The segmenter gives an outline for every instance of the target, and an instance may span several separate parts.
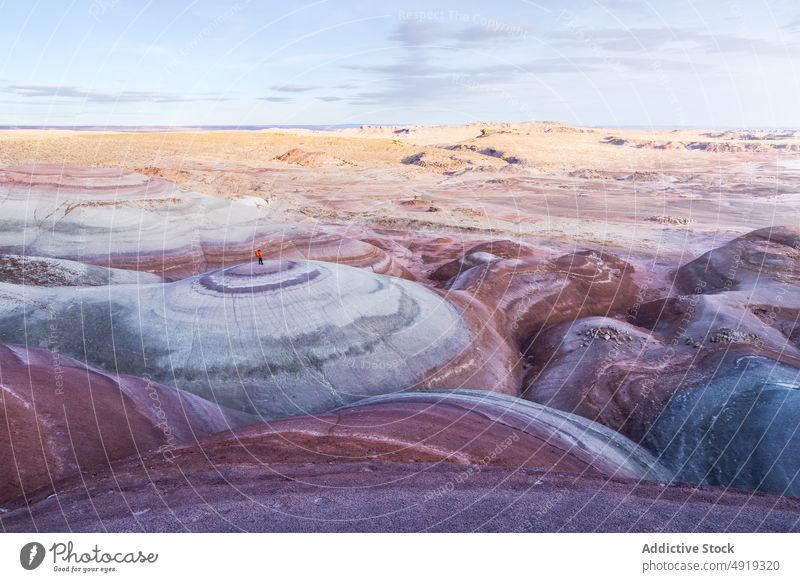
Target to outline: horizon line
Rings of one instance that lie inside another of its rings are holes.
[[[800,131],[800,126],[736,126],[698,125],[618,124],[578,125],[549,120],[529,120],[516,122],[504,121],[478,121],[458,123],[359,123],[327,124],[0,124],[0,130],[47,130],[108,131],[153,131],[208,130],[206,131],[224,130],[256,131],[266,129],[294,129],[323,130],[354,129],[368,127],[461,127],[472,125],[523,125],[529,123],[550,123],[579,128],[598,129],[682,130],[698,129],[717,130],[766,131]]]

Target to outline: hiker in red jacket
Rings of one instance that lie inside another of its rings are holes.
[[[258,259],[258,263],[259,265],[263,265],[263,253],[261,249],[260,248],[256,250],[256,256]]]

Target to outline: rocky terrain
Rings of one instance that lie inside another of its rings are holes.
[[[2,345],[0,349],[0,367],[4,414],[0,418],[0,465],[5,478],[0,489],[0,504],[26,492],[53,485],[59,479],[84,471],[98,471],[115,459],[144,454],[156,450],[167,454],[180,443],[191,442],[257,419],[248,415],[227,410],[202,399],[140,378],[106,373],[54,352],[15,345]]]
[[[128,133],[14,130],[0,132],[0,460],[8,479],[0,490],[0,525],[6,531],[796,531],[800,526],[800,229],[800,136],[790,131],[655,131],[571,127],[552,122],[450,126],[365,127],[332,131],[291,130]]]

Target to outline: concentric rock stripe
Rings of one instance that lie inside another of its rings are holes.
[[[10,253],[65,258],[110,267],[150,271],[166,276],[198,274],[206,270],[206,257],[216,250],[222,255],[236,253],[233,249],[246,247],[248,257],[253,255],[253,237],[282,230],[264,222],[265,209],[243,201],[223,199],[187,190],[164,180],[107,168],[80,168],[65,166],[32,165],[23,167],[0,169],[0,193],[3,227],[0,231],[0,250]]]
[[[431,276],[434,280],[445,281],[448,289],[469,292],[490,308],[496,327],[507,331],[508,338],[524,352],[540,331],[557,323],[591,315],[608,315],[626,310],[635,300],[639,289],[632,278],[633,267],[615,256],[591,251],[579,252],[548,260],[532,249],[510,247],[506,245],[497,245],[498,256],[491,252],[491,246],[479,245],[459,259],[438,268]]]
[[[287,260],[242,264],[165,285],[119,286],[112,292],[98,288],[56,289],[0,287],[8,310],[0,312],[0,337],[3,341],[52,342],[60,351],[106,369],[153,378],[239,410],[260,414],[270,418],[325,411],[373,395],[417,388],[433,388],[455,376],[445,373],[437,383],[436,374],[454,362],[473,387],[501,375],[492,371],[497,352],[475,350],[472,328],[451,303],[419,284],[333,263]]]
[[[151,272],[170,280],[176,280],[252,259],[256,248],[261,247],[267,258],[309,259],[346,264],[379,273],[413,279],[412,275],[385,251],[369,243],[326,232],[308,232],[304,229],[271,224],[266,203],[254,197],[228,200],[184,189],[166,180],[108,168],[88,168],[36,164],[29,166],[0,169],[0,199],[3,211],[3,229],[0,233],[0,249],[10,253],[66,258],[101,266]]]
[[[226,450],[222,463],[256,461],[268,464],[281,462],[302,463],[342,463],[369,460],[400,462],[448,462],[477,467],[492,465],[632,479],[658,479],[668,477],[649,453],[615,432],[583,418],[513,397],[484,391],[461,390],[454,391],[410,392],[373,397],[325,414],[287,418],[241,428],[232,435],[212,437],[197,447],[181,447],[178,453],[186,458],[203,454],[217,460],[215,451]]]
[[[276,259],[303,259],[339,263],[368,270],[376,273],[395,276],[413,280],[414,277],[385,251],[370,243],[329,233],[316,233],[307,235],[286,233],[279,239],[271,239],[265,242],[265,257]]]

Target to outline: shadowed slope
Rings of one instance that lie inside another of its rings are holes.
[[[134,454],[144,454],[161,448],[166,454],[179,443],[187,442],[255,420],[248,415],[225,410],[207,401],[143,379],[107,373],[84,365],[70,358],[44,350],[13,345],[0,345],[0,471],[5,477],[0,484],[0,502],[27,493],[79,471],[96,471],[107,466],[109,461]]]

